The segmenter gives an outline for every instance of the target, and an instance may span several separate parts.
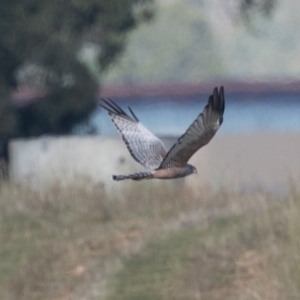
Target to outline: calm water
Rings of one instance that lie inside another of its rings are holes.
[[[218,134],[233,134],[263,132],[294,132],[300,131],[300,95],[296,94],[290,94],[274,95],[268,94],[260,95],[226,94],[226,105],[224,118],[224,122]],[[182,134],[203,109],[207,102],[207,96],[193,96],[184,98],[153,97],[131,98],[115,98],[114,100],[125,110],[129,105],[137,116],[148,129],[154,133],[161,136],[178,136]],[[115,135],[117,132],[104,110],[98,109],[91,118],[91,122],[102,135]]]

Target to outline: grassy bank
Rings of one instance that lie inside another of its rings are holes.
[[[187,299],[300,299],[300,193],[293,184],[287,194],[281,197],[259,190],[240,194],[229,188],[214,190],[208,187],[200,192],[201,197],[196,197],[182,186],[175,188],[170,186],[166,187],[164,182],[157,184],[145,183],[128,183],[122,195],[109,195],[102,184],[94,185],[84,178],[67,186],[56,184],[41,192],[3,181],[0,186],[0,299]]]

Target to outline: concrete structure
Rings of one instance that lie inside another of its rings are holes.
[[[96,182],[110,182],[112,173],[126,172],[130,169],[135,170],[134,161],[130,159],[125,146],[120,139],[105,139],[98,137],[93,137],[69,136],[67,137],[44,137],[36,139],[23,139],[13,140],[10,144],[9,149],[11,162],[10,165],[10,176],[16,182],[25,182],[35,187],[42,186],[55,182],[59,182],[65,184],[79,177],[86,177]]]
[[[291,178],[300,179],[300,133],[266,133],[250,135],[218,135],[205,147],[199,151],[192,157],[191,162],[198,168],[198,175],[192,175],[184,179],[165,181],[152,180],[145,183],[128,181],[120,182],[114,182],[111,178],[111,174],[125,174],[143,169],[130,156],[121,138],[114,139],[89,136],[85,137],[74,136],[66,137],[44,137],[36,139],[25,140],[21,139],[12,141],[10,145],[10,155],[11,159],[10,172],[12,179],[16,182],[27,183],[36,188],[42,188],[50,184],[58,182],[62,184],[66,184],[74,179],[85,177],[95,183],[103,183],[107,188],[115,191],[130,184],[149,184],[153,185],[160,184],[171,186],[180,184],[187,185],[196,192],[207,183],[217,187],[229,184],[240,188],[260,185],[264,187],[277,188],[284,185]],[[165,143],[168,149],[175,140],[166,138]]]
[[[56,184],[65,185],[71,184],[80,180],[90,185],[99,184],[103,185],[108,192],[114,192],[118,193],[124,186],[129,186],[129,184],[137,184],[142,185],[146,183],[128,181],[120,182],[116,182],[112,180],[112,174],[126,174],[140,171],[144,169],[138,163],[133,160],[121,138],[105,138],[94,136],[75,136],[55,137],[47,136],[35,139],[18,139],[11,141],[9,146],[10,158],[10,177],[14,182],[28,185],[37,190],[43,190]],[[184,180],[181,183],[169,181],[164,184],[168,186],[183,184]],[[169,140],[164,141],[168,148],[173,142],[173,139]],[[155,181],[151,183],[157,185],[160,181]]]

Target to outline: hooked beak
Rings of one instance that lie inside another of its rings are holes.
[[[198,174],[197,171],[197,169],[194,169],[193,173]]]

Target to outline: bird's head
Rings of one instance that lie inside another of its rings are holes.
[[[189,170],[189,174],[197,174],[197,170],[194,166],[187,164],[187,166]]]
[[[193,173],[196,174],[197,174],[197,170],[196,167],[193,166]]]

